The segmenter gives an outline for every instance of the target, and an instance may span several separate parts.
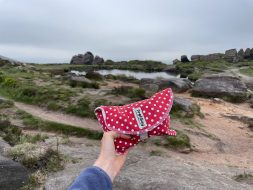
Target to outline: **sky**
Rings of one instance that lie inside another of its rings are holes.
[[[12,58],[20,61],[38,63],[58,63],[69,62],[73,55],[90,51],[95,55],[99,55],[105,59],[111,59],[116,61],[137,59],[144,60],[156,60],[168,63],[184,54],[190,56],[194,54],[204,54],[220,52],[233,48],[253,48],[253,0],[0,0],[0,55]]]

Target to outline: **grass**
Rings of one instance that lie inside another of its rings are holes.
[[[166,148],[176,149],[176,150],[180,149],[191,148],[190,138],[185,134],[181,131],[178,131],[177,129],[177,136],[163,136],[159,138],[153,139],[152,140],[153,143],[158,146],[162,146]]]
[[[12,124],[7,120],[1,120],[0,123],[0,131],[1,129],[0,135],[3,139],[11,145],[13,146],[14,145],[26,143],[34,143],[43,141],[48,138],[46,135],[36,134],[38,135],[33,135],[23,134],[21,129],[18,127],[14,125],[10,125]]]
[[[140,83],[140,80],[132,76],[127,76],[123,74],[121,75],[117,75],[107,74],[109,75],[105,75],[106,80],[107,79],[118,80],[125,82],[133,83],[138,84]]]
[[[0,99],[0,109],[4,109],[13,107],[14,106],[14,102],[10,100],[4,100],[2,103]]]
[[[150,154],[148,155],[153,156],[162,156],[163,152],[159,150],[151,150]]]
[[[136,88],[129,86],[120,86],[122,87],[114,88],[111,92],[112,94],[117,95],[123,95],[128,97],[134,100],[141,100],[146,98],[145,94],[145,90],[141,88]]]
[[[243,172],[245,173],[241,174],[240,174],[233,177],[234,180],[238,182],[245,182],[249,184],[253,184],[253,175],[248,173]]]
[[[42,120],[39,118],[33,116],[23,111],[19,111],[16,113],[19,118],[23,120],[24,125],[32,129],[39,129],[44,131],[55,132],[66,135],[72,135],[80,137],[85,137],[89,139],[100,140],[102,137],[103,133],[95,130],[82,128],[64,124],[54,122],[43,120]]]
[[[242,69],[238,70],[241,71],[239,72],[250,77],[253,77],[253,67],[251,67],[246,69]]]

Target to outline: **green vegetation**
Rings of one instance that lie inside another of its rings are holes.
[[[102,132],[90,129],[82,128],[73,126],[44,120],[42,120],[39,118],[33,116],[23,111],[19,111],[16,113],[19,118],[23,120],[24,125],[32,129],[39,129],[44,131],[48,131],[55,132],[66,135],[72,135],[81,137],[85,137],[91,139],[100,140],[102,137]]]
[[[127,76],[123,74],[121,75],[117,75],[107,74],[109,75],[105,75],[106,80],[107,79],[118,80],[125,82],[128,82],[137,84],[141,83],[139,82],[141,81],[132,76]]]
[[[181,131],[178,131],[177,129],[177,136],[163,136],[159,138],[152,139],[152,141],[155,145],[160,146],[162,146],[166,148],[170,148],[178,150],[180,149],[191,148],[190,139],[188,136]]]
[[[4,100],[2,103],[0,100],[0,109],[4,109],[13,107],[14,106],[14,102],[10,100]]]
[[[80,116],[85,117],[93,117],[94,115],[92,111],[89,106],[90,106],[91,103],[89,99],[84,97],[85,98],[80,99],[76,104],[69,105],[66,109],[66,112],[69,113]]]
[[[233,177],[234,180],[238,182],[244,182],[249,184],[253,184],[253,175],[248,173],[243,172],[245,173],[241,174],[240,174]]]
[[[48,148],[48,149],[40,147],[39,145],[30,143],[23,143],[10,148],[7,152],[9,156],[13,158],[15,160],[22,163],[25,166],[31,169],[38,170],[42,170],[42,169],[48,172],[53,172],[58,171],[63,169],[63,157],[58,151]]]
[[[41,170],[37,170],[37,171],[33,173],[30,175],[28,180],[26,184],[20,189],[23,190],[31,190],[36,189],[45,183],[47,177],[47,173],[46,172]]]
[[[26,143],[34,143],[43,141],[48,138],[46,135],[43,135],[39,134],[33,135],[23,134],[21,129],[18,127],[14,125],[10,125],[12,124],[7,120],[1,120],[0,123],[0,136],[7,142],[11,145],[13,146],[14,145]]]
[[[69,85],[73,88],[78,87],[86,88],[90,88],[99,89],[99,83],[95,81],[90,81],[92,82],[88,81],[84,81],[86,80],[81,81],[73,80],[70,79],[69,81]]]
[[[251,67],[246,69],[242,69],[238,70],[241,71],[239,72],[246,75],[250,77],[253,77],[253,67]]]
[[[131,86],[120,86],[122,87],[114,88],[111,92],[112,94],[117,95],[123,95],[128,97],[134,100],[141,100],[146,98],[145,94],[145,90],[141,88],[135,88]]]
[[[92,71],[90,71],[86,73],[85,77],[89,79],[94,80],[100,81],[103,80],[103,77],[100,73]]]
[[[162,156],[163,152],[159,150],[151,150],[150,155],[151,156]]]

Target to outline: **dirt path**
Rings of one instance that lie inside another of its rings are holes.
[[[97,130],[102,130],[98,124],[99,123],[95,120],[86,118],[83,118],[71,115],[58,112],[50,111],[47,110],[39,107],[37,106],[28,105],[23,103],[17,102],[15,102],[15,106],[19,109],[27,112],[33,115],[34,116],[41,118],[41,119],[55,122],[64,124],[71,125],[83,128],[87,128]]]
[[[216,137],[219,140],[214,140],[205,138],[198,135],[191,136],[192,143],[196,145],[197,152],[187,155],[189,158],[214,164],[232,166],[242,167],[244,168],[253,169],[253,162],[252,158],[253,154],[253,132],[249,129],[247,125],[241,122],[230,119],[223,116],[225,114],[237,114],[252,117],[252,108],[245,104],[234,104],[226,102],[216,103],[209,99],[197,98],[190,97],[190,94],[182,94],[178,96],[182,96],[196,102],[200,105],[202,113],[204,113],[205,117],[204,119],[196,118],[197,122],[205,126],[203,129],[210,134]]]

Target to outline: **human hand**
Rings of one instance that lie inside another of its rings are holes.
[[[101,147],[100,154],[98,158],[94,164],[94,166],[100,167],[102,169],[108,174],[112,181],[112,183],[114,179],[118,174],[120,170],[124,164],[128,153],[128,151],[127,150],[124,154],[118,155],[117,154],[115,150],[114,141],[114,139],[120,137],[125,139],[129,139],[131,137],[126,135],[120,134],[114,131],[109,131],[111,132],[105,132],[101,141]]]

